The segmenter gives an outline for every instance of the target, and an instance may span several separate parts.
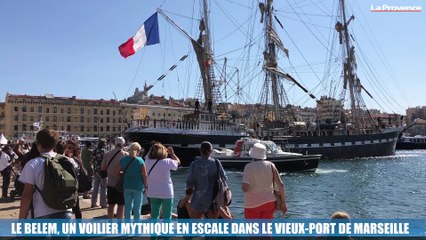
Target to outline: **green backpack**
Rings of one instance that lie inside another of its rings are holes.
[[[62,155],[58,154],[54,157],[50,157],[42,156],[41,157],[45,158],[44,171],[44,183],[42,191],[36,186],[37,191],[39,191],[45,203],[51,208],[58,210],[65,210],[76,206],[78,195],[78,178],[75,170],[73,165],[68,158]]]

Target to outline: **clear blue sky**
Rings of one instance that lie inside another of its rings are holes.
[[[143,1],[137,0],[75,0],[71,1],[51,0],[2,0],[0,6],[0,101],[4,101],[6,93],[17,94],[42,95],[50,93],[56,96],[74,96],[87,99],[114,99],[113,91],[121,99],[131,96],[135,87],[141,88],[145,82],[152,84],[161,74],[168,73],[164,80],[155,84],[150,93],[178,98],[195,97],[196,89],[199,78],[193,53],[190,53],[190,45],[186,38],[159,15],[160,44],[146,47],[131,57],[123,59],[116,48],[133,35],[148,17],[161,5],[176,22],[193,36],[197,36],[197,22],[190,18],[198,18],[198,1],[188,0]],[[357,43],[362,47],[362,54],[368,58],[370,67],[374,67],[377,83],[362,80],[365,87],[375,95],[386,92],[387,97],[375,99],[386,102],[378,104],[374,101],[366,100],[367,106],[390,112],[405,113],[405,108],[426,105],[426,46],[426,18],[424,10],[420,13],[371,13],[371,4],[418,5],[425,7],[421,0],[406,1],[400,0],[349,0],[348,5],[349,15],[354,14],[357,18],[351,23]],[[322,94],[310,74],[305,76],[303,72],[313,69],[322,77],[322,73],[314,63],[325,61],[326,51],[314,42],[316,37],[326,39],[329,33],[330,22],[326,10],[331,8],[331,0],[322,1],[310,0],[291,0],[284,3],[275,0],[276,14],[287,30],[279,29],[279,34],[290,53],[290,62],[297,68],[307,63],[298,54],[300,50],[312,67],[299,71],[300,81],[318,97]],[[215,54],[218,59],[229,58],[228,75],[235,73],[234,65],[239,67],[240,87],[250,68],[240,63],[241,54],[233,50],[244,46],[250,21],[257,6],[256,2],[245,0],[212,0],[212,26]],[[261,81],[245,85],[247,97],[242,101],[257,100]],[[299,105],[311,105],[295,87],[289,87],[289,99]],[[170,74],[167,69],[178,61],[181,56],[189,52],[191,56]],[[236,94],[228,94],[229,101],[239,101]],[[307,25],[300,22],[301,17],[308,21],[309,30],[301,30]],[[251,35],[254,39],[258,34],[259,25]],[[283,64],[289,63],[284,59]]]

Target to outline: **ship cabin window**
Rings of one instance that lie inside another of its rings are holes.
[[[243,151],[249,151],[253,146],[253,144],[244,144],[242,150]]]

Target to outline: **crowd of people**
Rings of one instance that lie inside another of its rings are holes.
[[[126,147],[126,140],[122,137],[117,137],[114,142],[114,148],[107,150],[107,143],[105,139],[100,139],[95,149],[91,150],[91,144],[87,142],[83,148],[77,140],[60,140],[57,132],[47,129],[43,129],[37,133],[36,140],[31,146],[20,139],[14,146],[8,145],[2,148],[0,158],[0,168],[3,178],[2,197],[8,197],[8,187],[10,183],[12,163],[17,161],[22,169],[18,180],[22,187],[19,218],[83,218],[79,203],[79,198],[91,199],[91,208],[106,208],[107,218],[141,219],[141,215],[149,213],[151,218],[190,218],[194,219],[209,218],[233,219],[229,206],[213,204],[217,191],[217,182],[218,176],[223,176],[226,180],[226,174],[220,162],[209,156],[213,149],[211,142],[202,142],[200,146],[200,156],[191,162],[186,182],[185,196],[178,201],[176,214],[173,210],[175,196],[171,171],[176,171],[181,162],[172,147],[167,147],[160,143],[154,141],[148,151],[144,152],[140,144],[135,142]],[[273,163],[266,160],[266,149],[264,145],[257,143],[250,149],[249,154],[253,161],[245,166],[243,174],[241,187],[244,194],[244,216],[248,219],[270,219],[274,217],[274,212],[279,211],[285,214],[287,210],[285,188],[278,171]],[[45,164],[48,158],[52,158],[63,154],[73,167],[73,173],[78,181],[78,196],[75,203],[69,209],[56,209],[50,206],[42,194],[45,178]],[[143,205],[144,195],[149,201]],[[278,193],[278,197],[274,194],[274,190]]]

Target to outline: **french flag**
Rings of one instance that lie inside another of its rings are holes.
[[[141,28],[137,32],[134,36],[121,45],[119,47],[120,54],[125,58],[134,54],[146,45],[150,45],[154,44],[159,43],[159,39],[158,20],[157,13],[155,13],[145,21]]]

